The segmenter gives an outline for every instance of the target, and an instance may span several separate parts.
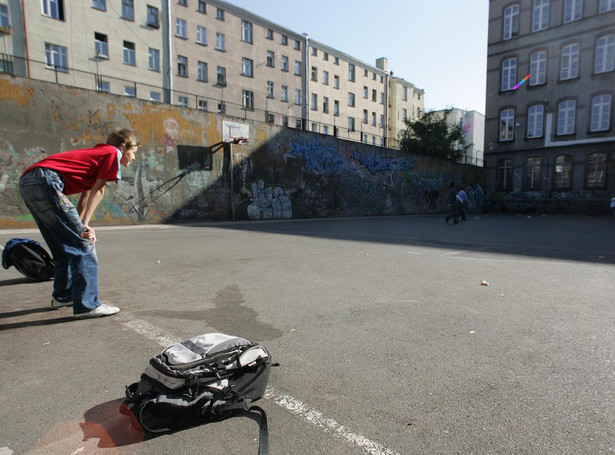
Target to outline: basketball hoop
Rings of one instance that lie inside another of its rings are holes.
[[[244,145],[249,145],[249,140],[248,138],[240,137],[235,137],[237,138],[232,138],[231,143],[235,144]]]

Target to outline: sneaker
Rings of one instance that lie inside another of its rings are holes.
[[[449,218],[448,217],[444,217],[446,224],[448,224]]]
[[[120,308],[101,303],[98,307],[88,312],[74,314],[74,318],[77,319],[95,318],[113,315],[119,312]]]
[[[52,297],[51,303],[51,307],[54,309],[59,309],[72,306],[73,305],[72,300],[70,301],[65,302],[61,302],[53,298]]]

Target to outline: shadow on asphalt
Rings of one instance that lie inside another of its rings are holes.
[[[37,284],[38,282],[29,279],[25,277],[21,278],[18,278],[0,281],[0,286],[6,286],[22,284]]]

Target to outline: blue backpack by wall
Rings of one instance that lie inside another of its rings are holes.
[[[17,270],[28,278],[34,281],[47,281],[54,278],[54,266],[52,258],[40,243],[34,240],[30,239],[15,238],[8,241],[5,246],[2,252],[2,265],[4,269],[14,266]]]

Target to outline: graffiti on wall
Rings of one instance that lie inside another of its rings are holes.
[[[292,141],[288,144],[290,149],[285,153],[284,158],[285,162],[292,158],[300,158],[305,160],[308,167],[314,172],[321,174],[335,174],[344,170],[353,171],[353,169],[346,161],[343,155],[339,153],[336,147],[332,145],[328,145],[318,136],[308,139],[302,134],[297,141]]]

